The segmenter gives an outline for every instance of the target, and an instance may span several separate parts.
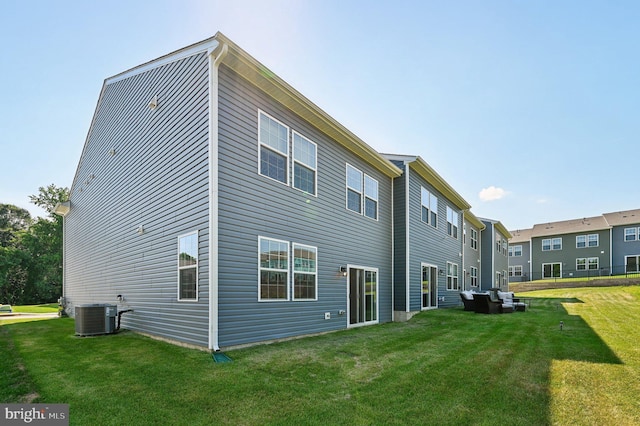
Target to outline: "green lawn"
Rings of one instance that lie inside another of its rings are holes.
[[[609,287],[535,291],[526,295],[535,298],[528,312],[499,315],[484,315],[465,312],[460,308],[422,312],[410,321],[349,330],[287,342],[226,352],[235,362],[216,364],[209,353],[174,346],[129,332],[99,337],[75,338],[73,320],[68,318],[0,326],[0,369],[3,375],[0,402],[26,401],[70,404],[70,424],[192,424],[278,424],[359,425],[418,424],[483,425],[607,424],[624,425],[640,424],[640,351],[635,344],[640,338],[640,287]]]
[[[13,306],[12,309],[14,312],[25,313],[54,313],[58,312],[59,307],[57,303],[49,303],[51,304],[31,305],[17,306]]]

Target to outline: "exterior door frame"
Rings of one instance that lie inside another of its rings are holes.
[[[438,308],[438,266],[425,262],[421,262],[420,279],[420,296],[421,310],[435,309]],[[425,300],[425,295],[423,284],[423,274],[425,266],[429,271],[429,286],[427,299]],[[425,302],[427,302],[425,307]]]
[[[347,328],[356,327],[379,323],[379,272],[378,268],[347,264]],[[360,311],[366,307],[359,304],[366,304],[367,297],[365,276],[366,272],[370,272],[375,273],[375,299],[373,302],[375,305],[375,319],[370,320],[366,320],[366,311]],[[362,272],[362,282],[355,283],[358,291],[365,291],[360,293],[353,296],[356,297],[352,300],[352,282],[353,274],[358,274]],[[353,305],[358,310],[354,313],[358,319],[363,314],[364,321],[360,321],[352,322],[352,317]],[[360,289],[360,284],[364,285]]]

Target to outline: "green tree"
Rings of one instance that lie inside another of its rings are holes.
[[[30,213],[25,209],[9,204],[0,204],[0,247],[7,247],[11,245],[18,232],[28,229],[32,221]]]

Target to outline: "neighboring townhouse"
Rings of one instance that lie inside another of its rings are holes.
[[[133,310],[122,317],[122,327],[174,342],[215,349],[385,322],[393,320],[392,267],[393,182],[402,171],[220,33],[208,39],[105,80],[71,188],[70,201],[57,209],[64,217],[64,296],[67,311],[73,316],[75,305],[108,301]],[[441,205],[440,229],[446,229],[445,200]]]
[[[531,239],[533,228],[520,230],[511,231],[512,236],[509,241],[508,252],[508,268],[509,282],[516,282],[529,281],[531,276]]]
[[[486,228],[485,224],[470,211],[465,211],[463,218],[463,277],[462,290],[470,290],[479,291],[480,287],[480,279],[482,267],[481,258],[481,238],[482,232]]]
[[[531,237],[531,276],[532,280],[539,279],[577,277],[591,277],[611,274],[610,226],[602,215],[593,217],[538,224],[533,227]]]
[[[482,264],[480,290],[485,291],[491,288],[499,288],[505,291],[508,289],[508,241],[512,236],[500,221],[486,218],[479,218],[481,222],[485,225],[485,229],[481,233],[481,262]]]
[[[419,156],[411,156],[384,154],[386,158],[390,160],[402,170],[403,175],[394,179],[394,280],[395,284],[394,307],[396,320],[406,320],[416,313],[427,309],[456,306],[460,303],[459,293],[462,289],[463,268],[463,212],[471,207],[436,171]]]
[[[611,267],[613,275],[628,274],[635,274],[640,273],[640,209],[608,213],[603,214],[606,221],[611,227]]]

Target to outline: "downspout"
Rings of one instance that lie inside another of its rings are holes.
[[[224,43],[217,56],[214,56],[215,48],[211,48],[208,52],[209,64],[209,178],[209,298],[209,349],[216,351],[220,350],[218,338],[219,319],[218,292],[219,285],[218,280],[218,242],[219,238],[218,221],[218,187],[219,183],[218,172],[219,159],[218,154],[218,116],[218,85],[219,81],[218,72],[218,67],[228,52],[228,45]]]
[[[410,190],[409,186],[410,182],[409,175],[410,168],[408,163],[406,161],[404,165],[405,167],[405,219],[406,223],[405,225],[406,243],[405,254],[406,252],[405,267],[405,271],[406,301],[405,299],[407,313],[411,312],[410,305],[410,265],[411,267],[410,258]]]
[[[461,257],[463,281],[463,286],[462,290],[467,292],[467,282],[465,258],[465,244],[466,236],[465,213],[466,210],[462,210],[462,223],[463,227],[462,228],[461,249],[460,254],[461,252]]]
[[[394,321],[395,301],[395,232],[394,221],[395,217],[394,212],[394,182],[395,178],[391,177],[391,235],[391,289],[391,316],[392,322]]]

